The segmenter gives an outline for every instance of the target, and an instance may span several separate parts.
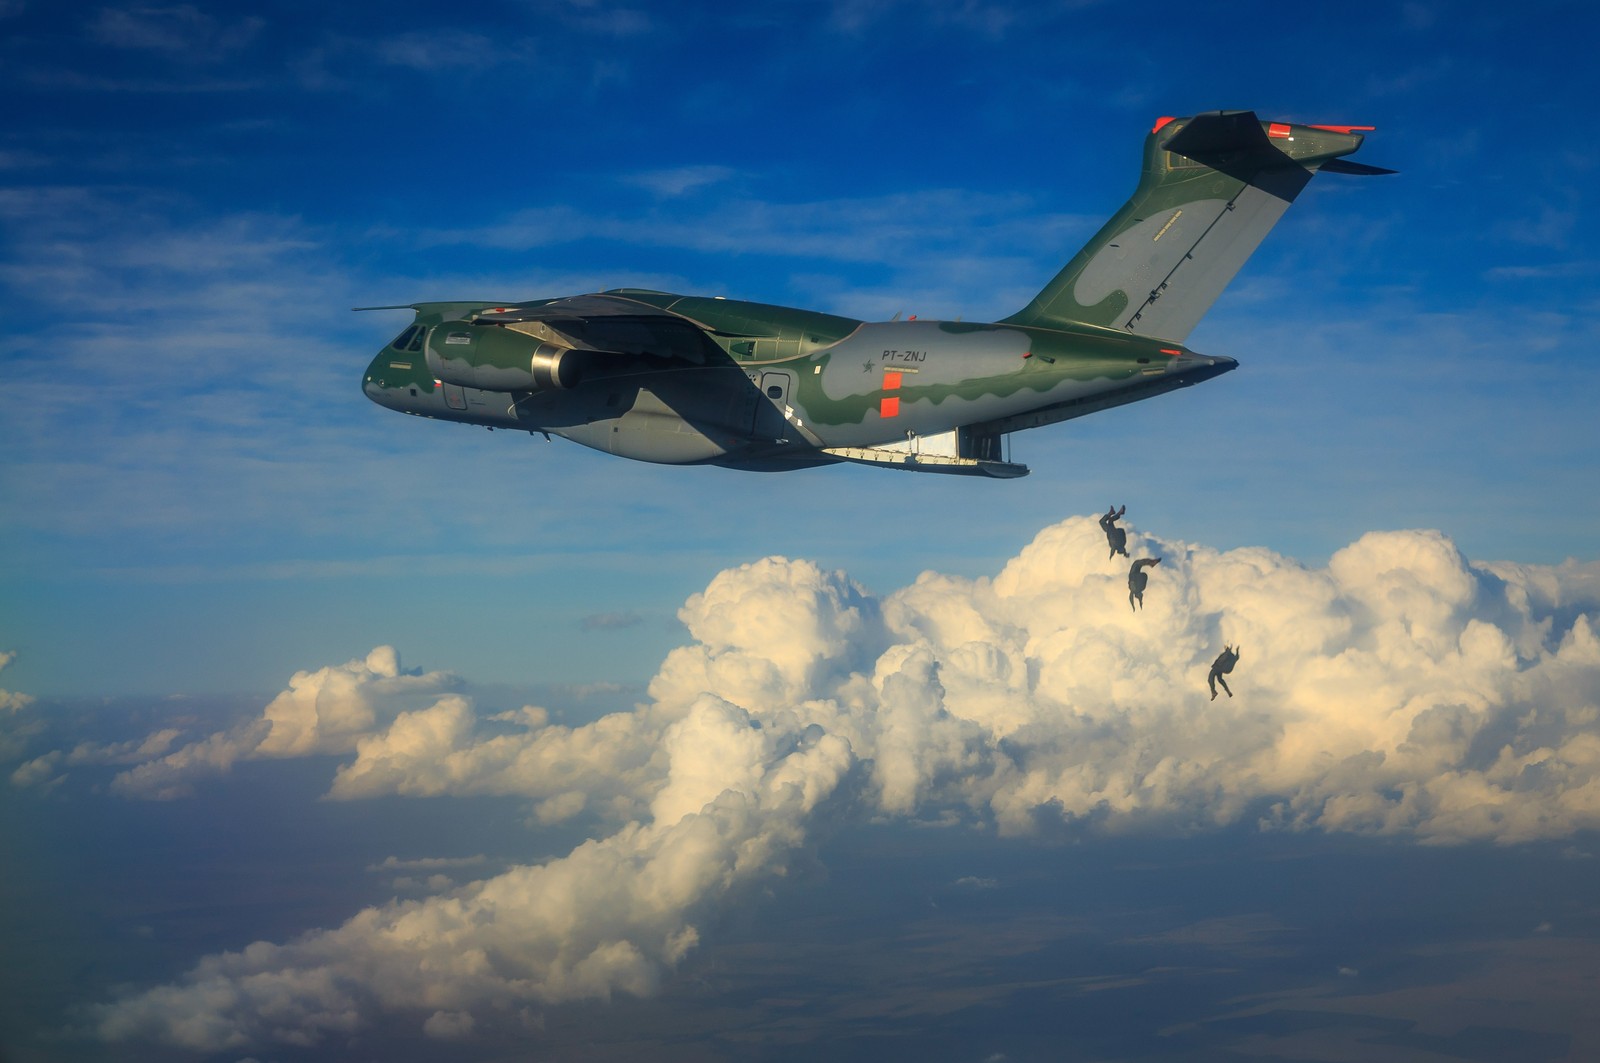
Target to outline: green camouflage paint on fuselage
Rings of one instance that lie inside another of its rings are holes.
[[[669,434],[685,436],[671,452],[680,461],[718,461],[746,453],[772,459],[774,448],[872,447],[1006,417],[1115,390],[1130,382],[1204,366],[1219,371],[1233,364],[1229,359],[1203,359],[1173,344],[1092,327],[1058,330],[998,324],[925,321],[874,323],[732,300],[691,299],[661,292],[606,292],[687,317],[709,338],[705,363],[664,374],[661,366],[607,356],[568,391],[515,398],[471,387],[457,388],[432,376],[420,352],[386,348],[368,368],[368,386],[392,393],[388,404],[425,416],[556,434],[615,453],[620,420],[645,402],[656,419],[674,414],[685,422]],[[426,332],[420,346],[440,350],[439,335],[469,328],[474,313],[491,307],[523,309],[549,305],[544,303],[418,304],[415,325]],[[524,365],[541,340],[494,329],[479,353],[496,363]],[[761,393],[762,377],[786,375],[781,397]],[[789,357],[759,358],[759,351],[803,350]],[[397,338],[403,347],[419,344],[410,329]]]

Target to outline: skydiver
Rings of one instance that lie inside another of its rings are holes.
[[[1238,649],[1225,644],[1225,649],[1216,659],[1211,667],[1208,677],[1212,701],[1217,695],[1216,686],[1219,681],[1230,698],[1234,696],[1223,677],[1232,671],[1240,656]]]
[[[1106,535],[1110,549],[1108,559],[1120,553],[1125,557],[1129,556],[1125,548],[1126,538],[1126,530],[1116,526],[1115,522],[1125,514],[1126,508],[1124,504],[1120,509],[1111,509],[1099,519],[1099,523]]]
[[[1138,603],[1138,609],[1142,609],[1143,602],[1142,597],[1148,581],[1148,574],[1144,571],[1144,567],[1158,565],[1162,558],[1142,558],[1133,562],[1127,577],[1129,592],[1130,610],[1134,609],[1135,599]]]

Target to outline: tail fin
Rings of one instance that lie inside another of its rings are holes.
[[[1250,111],[1216,111],[1187,119],[1160,119],[1145,142],[1142,179],[1132,197],[1030,304],[1006,322],[1047,328],[1082,322],[1175,341],[1186,337],[1310,179],[1319,170],[1351,174],[1380,174],[1394,172],[1341,159],[1361,147],[1363,127],[1263,123]]]

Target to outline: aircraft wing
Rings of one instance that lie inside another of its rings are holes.
[[[604,294],[585,294],[526,304],[484,308],[477,313],[476,318],[483,323],[506,324],[535,321],[573,320],[595,318],[677,318],[682,317],[647,303],[622,297]]]
[[[576,350],[625,355],[650,355],[702,364],[723,352],[707,337],[708,328],[682,315],[642,302],[614,295],[588,294],[561,298],[538,303],[481,308],[468,319],[477,326],[500,326]]]

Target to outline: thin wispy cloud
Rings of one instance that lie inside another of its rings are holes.
[[[155,52],[189,63],[214,63],[224,61],[230,54],[247,47],[258,35],[266,23],[261,17],[219,18],[188,4],[170,5],[140,5],[101,8],[87,24],[87,33],[93,42],[110,47]]]
[[[953,234],[961,234],[970,253],[972,237],[986,248],[1003,247],[1064,251],[1072,240],[1086,239],[1103,218],[1043,213],[1028,197],[1013,193],[977,193],[954,189],[930,189],[871,198],[789,203],[742,199],[714,204],[708,210],[684,213],[625,215],[588,214],[563,206],[526,209],[477,228],[436,230],[415,234],[424,243],[524,250],[584,240],[613,240],[648,246],[666,246],[706,254],[759,254],[837,262],[894,261],[910,246],[929,254],[955,242]]]
[[[696,165],[626,174],[621,179],[624,183],[638,186],[661,198],[673,198],[725,183],[738,174],[732,167],[717,165]]]
[[[579,626],[583,631],[614,631],[638,626],[644,622],[642,616],[631,611],[588,614],[580,619]]]
[[[1059,0],[1022,6],[985,0],[829,0],[828,27],[838,33],[851,36],[862,35],[887,23],[903,26],[950,28],[999,40],[1014,31],[1039,27],[1063,16],[1098,5],[1103,0]]]
[[[490,861],[487,856],[481,854],[467,857],[432,857],[403,859],[395,856],[388,857],[380,863],[369,866],[367,870],[374,872],[433,870],[455,869],[482,866]]]

